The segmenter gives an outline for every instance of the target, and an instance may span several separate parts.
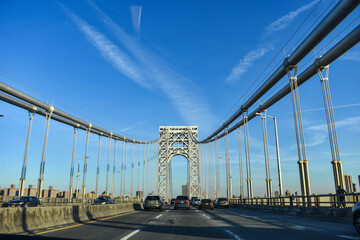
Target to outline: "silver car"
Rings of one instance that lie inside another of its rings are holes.
[[[186,208],[188,211],[190,208],[190,201],[188,196],[177,196],[176,200],[175,201],[174,209],[182,208]]]
[[[158,210],[162,211],[164,210],[164,204],[160,196],[147,196],[143,205],[144,210],[156,209],[160,209]]]

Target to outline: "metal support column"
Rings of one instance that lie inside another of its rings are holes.
[[[114,151],[113,166],[113,170],[112,185],[112,189],[111,193],[114,197],[115,195],[115,191],[114,189],[115,185],[116,169],[116,143],[117,143],[115,139],[114,140]]]
[[[46,122],[45,127],[43,144],[42,153],[41,159],[39,176],[38,183],[37,194],[36,196],[41,199],[43,194],[42,193],[44,177],[45,162],[46,158],[46,154],[48,138],[49,127],[52,113],[54,111],[54,107],[50,105],[50,107],[47,113],[46,114]]]
[[[122,143],[122,156],[121,165],[120,184],[120,200],[122,203],[124,195],[123,190],[123,183],[124,167],[124,163],[125,147],[125,141],[126,137]]]
[[[297,144],[298,156],[299,161],[298,161],[300,177],[302,196],[307,196],[311,195],[310,183],[308,167],[308,162],[306,159],[305,143],[303,131],[301,112],[299,94],[298,90],[297,77],[297,66],[293,66],[291,69],[287,68],[287,72],[290,83],[293,110]],[[294,76],[291,76],[290,70],[294,70]],[[303,200],[305,206],[305,197]]]
[[[133,141],[132,148],[132,157],[131,172],[130,188],[130,197],[132,200],[133,196],[133,189],[134,173],[134,160],[135,148],[135,144]]]
[[[146,164],[145,166],[146,162],[146,145],[144,142],[143,155],[143,172],[142,185],[143,197],[144,199],[146,195],[145,188],[145,168]]]
[[[139,200],[140,192],[140,162],[141,158],[140,160],[141,156],[141,145],[139,144],[138,159],[138,169],[137,184],[137,191],[138,193],[137,196]]]
[[[110,166],[111,150],[111,143],[112,133],[111,133],[108,139],[109,140],[108,143],[108,150],[107,167],[106,184],[105,190],[105,194],[108,195],[109,193],[109,178]]]
[[[231,162],[228,151],[228,132],[226,128],[225,133],[225,150],[226,168],[226,176],[227,194],[227,198],[230,199],[232,198],[232,184],[231,167]]]
[[[125,142],[125,147],[124,162],[124,172],[123,176],[124,174],[123,178],[124,177],[123,185],[123,189],[124,199],[126,196],[126,177],[127,161],[127,142]]]
[[[20,182],[19,195],[20,197],[23,196],[24,192],[26,175],[27,165],[28,156],[30,140],[32,127],[33,117],[34,119],[34,113],[29,111],[28,114],[29,114],[29,118],[27,132],[25,146],[23,161],[22,169],[21,173]]]
[[[282,178],[281,169],[280,157],[279,146],[278,135],[277,124],[276,117],[270,117],[274,119],[275,138],[276,146],[277,164],[278,168],[278,172],[279,190],[279,195],[282,196],[283,194]]]
[[[248,199],[252,199],[253,197],[253,191],[251,173],[250,154],[249,132],[248,125],[248,112],[245,113],[247,114],[243,116],[244,120],[244,131],[245,149],[246,167],[247,177],[246,182],[247,180],[247,193]]]
[[[86,183],[87,165],[88,153],[89,140],[89,136],[92,126],[93,125],[89,123],[89,125],[87,129],[86,130],[86,136],[85,153],[84,162],[83,173],[83,177],[82,194],[82,201],[86,200],[85,199],[86,193]]]
[[[74,170],[75,158],[76,146],[77,136],[78,128],[74,128],[74,137],[73,142],[72,157],[71,164],[70,175],[69,192],[69,201],[71,201],[73,197],[73,180]]]
[[[219,198],[220,196],[220,172],[219,155],[219,144],[218,139],[215,140],[216,156],[216,198]]]
[[[266,119],[267,115],[266,114],[266,110],[261,113],[260,113],[262,121],[263,138],[264,154],[265,163],[266,181],[267,197],[271,198],[272,196],[272,182],[270,174],[269,154],[268,145],[268,139],[267,130]]]
[[[333,169],[335,188],[335,193],[339,186],[343,189],[345,189],[345,187],[342,166],[342,162],[340,158],[340,154],[338,144],[336,129],[331,96],[329,82],[329,66],[324,66],[326,67],[318,68],[318,74],[320,78],[322,87],[322,91],[325,109],[325,113],[327,122],[328,132],[332,159],[331,164],[332,162]],[[325,77],[323,76],[322,71],[325,71]]]
[[[96,185],[95,196],[97,199],[99,192],[99,182],[100,166],[101,150],[101,143],[102,135],[99,135],[98,150],[97,168],[96,177]]]
[[[245,194],[244,193],[244,189],[243,172],[243,167],[242,154],[241,137],[241,126],[237,129],[238,139],[238,145],[239,163],[239,168],[240,186],[240,191],[239,196],[241,199],[244,198]]]
[[[207,153],[206,148],[206,144],[204,144],[204,150],[203,148],[204,156],[204,169],[205,185],[205,198],[208,198],[208,194],[207,179],[207,159],[206,155]]]

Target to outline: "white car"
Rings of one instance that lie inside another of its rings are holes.
[[[200,199],[194,199],[192,204],[193,206],[197,206],[200,205],[201,201]]]

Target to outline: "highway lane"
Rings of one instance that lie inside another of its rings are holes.
[[[119,240],[134,239],[214,239],[242,239],[246,240],[251,239],[360,239],[360,236],[356,234],[352,225],[348,223],[335,223],[307,218],[277,214],[260,211],[255,211],[235,209],[217,209],[213,211],[209,210],[202,211],[194,208],[190,210],[174,210],[168,207],[164,212],[154,211],[137,211],[134,213],[110,218],[60,230],[56,229],[35,236],[64,239],[115,239]]]

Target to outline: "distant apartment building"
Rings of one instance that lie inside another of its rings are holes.
[[[187,196],[188,194],[188,189],[187,185],[182,185],[182,194],[183,196]]]
[[[15,184],[11,184],[10,187],[11,188],[8,188],[0,189],[0,195],[5,196],[9,196],[11,197],[18,196],[19,192],[19,189],[15,188]]]
[[[345,187],[345,191],[348,193],[353,193],[354,191],[353,189],[352,176],[348,174],[344,174]]]

